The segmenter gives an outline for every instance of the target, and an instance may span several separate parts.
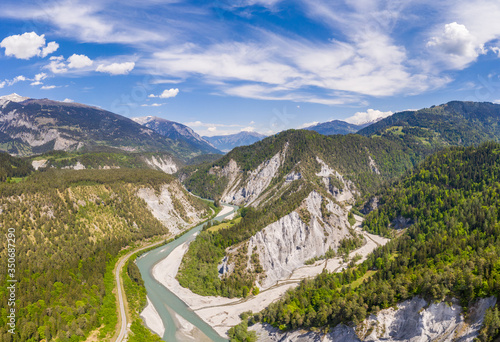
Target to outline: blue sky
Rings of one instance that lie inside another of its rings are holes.
[[[355,123],[407,109],[416,109],[455,100],[498,102],[500,98],[500,2],[496,0],[455,0],[451,1],[407,0],[384,1],[374,0],[327,1],[321,0],[223,0],[207,1],[153,0],[19,1],[3,0],[0,7],[0,95],[15,93],[28,97],[72,101],[98,106],[128,117],[154,115],[187,124],[203,135],[216,135],[248,130],[269,134],[282,130],[335,119],[345,119]]]

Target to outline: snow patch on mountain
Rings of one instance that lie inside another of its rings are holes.
[[[15,93],[12,94],[3,96],[0,97],[0,106],[2,106],[2,107],[9,102],[15,102],[19,103],[25,101],[29,99],[28,97],[24,97],[19,95]]]

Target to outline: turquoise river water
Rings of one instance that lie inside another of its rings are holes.
[[[152,271],[153,267],[160,261],[165,258],[177,247],[187,241],[191,241],[195,238],[194,234],[202,230],[203,224],[194,228],[178,239],[170,243],[161,246],[149,252],[137,260],[137,264],[140,270],[148,296],[161,318],[165,327],[165,332],[162,339],[169,342],[183,342],[176,339],[176,332],[177,328],[171,315],[169,309],[175,312],[182,317],[198,328],[209,338],[215,342],[227,342],[228,340],[223,338],[211,327],[205,322],[182,301],[174,294],[153,278]],[[221,220],[238,208],[237,206],[232,206],[233,210],[229,213],[221,216],[217,216],[214,220]]]

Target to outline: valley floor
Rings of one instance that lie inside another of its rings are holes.
[[[298,285],[302,279],[313,277],[319,274],[325,269],[331,272],[339,272],[348,265],[339,258],[318,261],[314,264],[301,267],[295,270],[290,277],[281,281],[267,289],[262,289],[258,295],[248,297],[244,299],[238,298],[231,299],[222,297],[206,296],[200,296],[181,286],[175,278],[184,255],[188,251],[189,243],[184,243],[175,249],[169,256],[158,263],[153,269],[153,276],[157,280],[182,300],[204,320],[210,325],[223,337],[227,337],[227,333],[230,328],[240,323],[239,314],[248,311],[259,312],[283,295],[289,289]],[[351,252],[350,258],[358,254],[362,256],[358,263],[362,262],[375,248],[388,242],[389,240],[366,232],[362,232],[368,242],[360,248]],[[162,327],[156,324],[161,324],[161,320],[150,328],[156,331],[161,331]],[[153,320],[149,319],[148,325],[152,324]]]

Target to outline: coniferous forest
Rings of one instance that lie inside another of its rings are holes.
[[[18,322],[15,336],[7,332],[7,286],[0,287],[1,308],[0,341],[38,341],[42,340],[81,341],[91,330],[102,326],[100,339],[114,333],[117,319],[115,294],[111,292],[115,286],[112,272],[116,258],[122,248],[136,241],[169,233],[167,229],[152,215],[145,202],[135,194],[138,189],[146,187],[159,191],[162,185],[176,182],[175,178],[160,171],[124,169],[112,170],[51,170],[35,173],[17,184],[0,183],[0,226],[4,232],[13,227],[16,238],[16,276],[17,282],[16,303]],[[6,285],[7,267],[0,268],[0,282]],[[3,241],[1,250],[2,260],[6,260],[7,249]],[[201,211],[206,210],[199,202],[192,202]]]
[[[314,279],[303,281],[298,288],[289,291],[284,298],[250,318],[250,323],[260,321],[269,323],[284,330],[302,328],[334,326],[340,323],[359,323],[369,314],[418,295],[438,301],[454,298],[459,298],[465,309],[478,298],[500,294],[500,200],[500,143],[486,143],[476,147],[446,149],[428,158],[413,171],[379,192],[380,206],[368,215],[364,224],[368,231],[394,237],[388,244],[378,249],[362,264],[337,274],[324,273]],[[500,332],[499,316],[497,309],[489,309],[480,336],[480,341],[489,341]],[[400,216],[411,219],[414,223],[403,232],[391,228],[392,222]],[[363,276],[363,281],[358,284],[352,284]]]

